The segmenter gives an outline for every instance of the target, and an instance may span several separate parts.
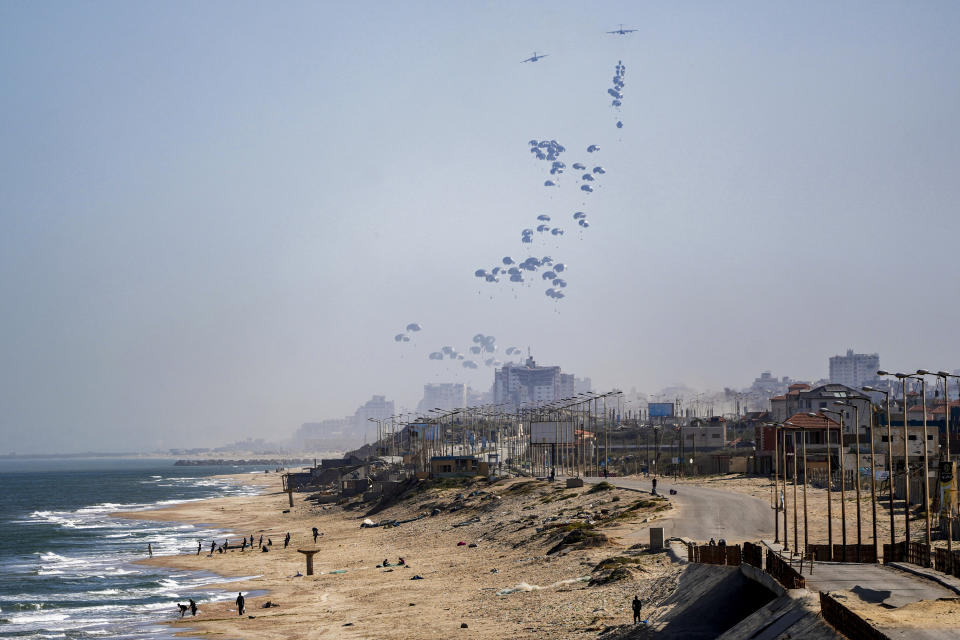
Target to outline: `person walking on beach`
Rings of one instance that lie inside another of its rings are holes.
[[[642,603],[636,594],[632,602],[633,618],[634,625],[640,622],[641,616]]]
[[[247,542],[245,536],[242,540],[241,551],[241,553],[244,552],[247,545]]]
[[[149,557],[153,557],[152,547],[152,543],[148,543],[148,553]]]
[[[197,555],[199,556],[201,552],[202,548],[202,542],[203,541],[199,540],[198,541]]]
[[[288,532],[287,531],[284,541],[284,546],[285,550],[288,547],[291,537],[290,533]]]
[[[192,616],[195,616],[198,610],[196,602],[192,599],[189,599],[189,606]]]
[[[319,536],[318,528],[313,526],[312,530],[313,536],[313,540],[314,544],[316,544],[318,536]]]
[[[238,609],[238,615],[242,616],[244,613],[245,600],[241,591],[235,601]]]
[[[211,541],[210,554],[212,555],[216,550],[216,543],[215,541]]]

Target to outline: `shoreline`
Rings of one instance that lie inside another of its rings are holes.
[[[171,505],[164,505],[136,511],[119,511],[108,514],[114,518],[152,522],[179,523],[194,526],[199,528],[210,527],[219,529],[233,535],[234,529],[221,521],[202,522],[185,519],[170,518],[171,512],[176,512],[178,508],[238,498],[234,497],[217,497],[189,500]],[[271,485],[275,485],[280,477],[279,473],[247,473],[216,474],[210,478],[233,481],[237,484],[257,489],[258,493],[251,497],[264,495]],[[235,586],[254,576],[228,576],[214,569],[193,568],[189,571],[210,576],[211,581],[199,587],[199,590],[207,593],[222,592],[226,593]],[[153,620],[148,626],[166,628],[169,637],[191,637],[188,626],[178,632],[172,624],[181,620],[176,617]],[[176,568],[167,563],[164,559],[190,555],[185,553],[171,555],[161,555],[134,560],[132,564],[159,567],[172,571]],[[266,595],[266,590],[254,590],[254,598]],[[202,555],[208,554],[209,550],[203,550]],[[171,610],[176,604],[171,602]],[[227,600],[213,602],[228,602]],[[184,622],[190,618],[184,617]]]
[[[238,616],[232,599],[201,603],[197,617],[161,619],[176,636],[196,638],[211,635],[244,639],[340,637],[415,638],[447,637],[467,625],[471,637],[496,638],[583,637],[583,631],[628,621],[630,598],[678,571],[663,554],[647,554],[635,544],[640,521],[652,520],[668,505],[629,490],[592,491],[590,486],[572,490],[525,478],[490,483],[484,479],[420,484],[403,500],[370,517],[373,521],[425,517],[398,527],[360,528],[368,510],[355,504],[322,507],[306,501],[306,494],[297,494],[291,510],[277,474],[264,474],[264,492],[257,495],[211,499],[118,516],[206,524],[236,532],[236,536],[255,534],[274,539],[269,552],[232,550],[222,554],[186,554],[143,559],[143,563],[179,570],[199,570],[222,576],[228,582],[213,582],[204,589],[243,592],[247,599],[245,616]],[[555,553],[547,553],[582,525],[590,531],[596,526],[608,540],[594,547],[574,545]],[[318,548],[313,576],[305,576],[305,556],[296,550]],[[309,532],[314,525],[324,533],[315,548]],[[614,567],[623,567],[619,579],[607,580]],[[283,549],[283,537],[290,530],[291,547]],[[262,608],[268,600],[278,606]],[[407,566],[395,565],[402,556]],[[602,563],[618,557],[613,566]]]

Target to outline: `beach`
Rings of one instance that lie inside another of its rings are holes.
[[[175,569],[209,571],[233,580],[223,589],[259,594],[245,599],[247,611],[240,617],[232,600],[199,603],[199,613],[180,620],[172,601],[168,620],[179,634],[189,637],[260,638],[434,638],[462,634],[480,638],[570,638],[632,621],[631,600],[637,594],[646,602],[658,601],[670,592],[681,570],[662,553],[649,553],[631,534],[639,522],[649,524],[670,511],[668,502],[645,493],[621,489],[566,488],[558,484],[517,478],[492,482],[482,478],[419,483],[396,504],[368,516],[369,504],[318,505],[306,500],[307,494],[294,494],[294,508],[290,508],[278,474],[235,476],[236,481],[261,485],[263,494],[206,500],[119,516],[205,524],[232,531],[230,552],[209,554],[209,539],[199,553],[151,558],[143,562]],[[273,541],[266,552],[239,549],[240,536]],[[297,549],[317,549],[314,576],[305,576],[305,557]],[[365,517],[375,522],[419,518],[398,526],[361,528]],[[310,531],[315,526],[323,533],[315,546]],[[289,531],[292,541],[286,550],[282,542]],[[406,566],[395,566],[401,556]]]

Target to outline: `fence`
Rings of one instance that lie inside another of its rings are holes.
[[[820,591],[821,612],[825,620],[842,634],[851,640],[890,640],[888,636],[873,627],[863,619],[828,594]]]
[[[802,575],[771,550],[768,549],[766,559],[766,572],[772,576],[786,588],[790,589],[805,588],[805,580]]]
[[[884,563],[897,562],[907,562],[924,567],[931,567],[931,547],[927,544],[916,542],[911,542],[908,548],[905,541],[892,544],[883,544],[884,554]]]
[[[851,545],[833,544],[833,559],[830,558],[830,546],[826,544],[807,544],[807,555],[816,561],[851,562],[874,563],[878,561],[873,545]]]
[[[739,545],[704,545],[698,546],[691,543],[688,546],[688,561],[693,562],[712,564],[737,566],[741,563],[742,555]]]
[[[763,561],[762,546],[748,542],[743,543],[742,558],[745,563],[761,569],[763,568]]]
[[[939,548],[935,551],[935,564],[937,570],[960,578],[960,552],[956,551],[948,551],[947,549]]]

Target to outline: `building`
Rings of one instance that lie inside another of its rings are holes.
[[[538,366],[531,355],[522,365],[509,362],[495,372],[494,391],[494,403],[506,405],[516,409],[522,405],[538,405],[573,396],[575,387],[575,380],[573,374],[563,374],[559,366]]]
[[[591,378],[587,377],[581,378],[575,378],[574,387],[574,394],[584,393],[588,393],[593,391],[592,386],[592,382]]]
[[[849,403],[857,407],[859,415],[860,431],[864,434],[869,428],[871,417],[871,399],[863,393],[853,388],[840,384],[831,383],[811,388],[805,384],[795,384],[790,386],[787,394],[773,398],[770,402],[770,413],[774,421],[781,422],[798,413],[816,413],[822,410],[839,411],[843,414],[844,432],[852,435],[857,414],[852,407],[836,406],[836,402]],[[828,414],[833,418],[837,414]]]
[[[461,455],[459,456],[435,456],[430,459],[430,476],[436,478],[450,478],[480,476],[489,476],[489,466],[487,462],[481,460],[474,456]]]
[[[358,434],[364,434],[364,439],[371,442],[375,440],[377,435],[377,426],[375,420],[385,421],[395,414],[395,406],[394,401],[387,401],[384,395],[374,395],[371,399],[358,408],[353,417],[354,428]]]
[[[468,392],[467,386],[462,383],[436,383],[424,385],[424,395],[417,407],[417,412],[424,413],[432,409],[439,409],[448,410],[467,406]]]
[[[705,420],[696,419],[689,425],[682,428],[685,454],[695,449],[699,451],[725,448],[727,441],[727,424],[725,418],[718,416],[714,416]]]
[[[877,372],[880,368],[879,357],[878,353],[870,354],[855,354],[852,349],[848,349],[845,355],[838,355],[829,358],[829,379],[831,383],[840,384],[857,389],[865,385],[872,385],[877,379]]]

